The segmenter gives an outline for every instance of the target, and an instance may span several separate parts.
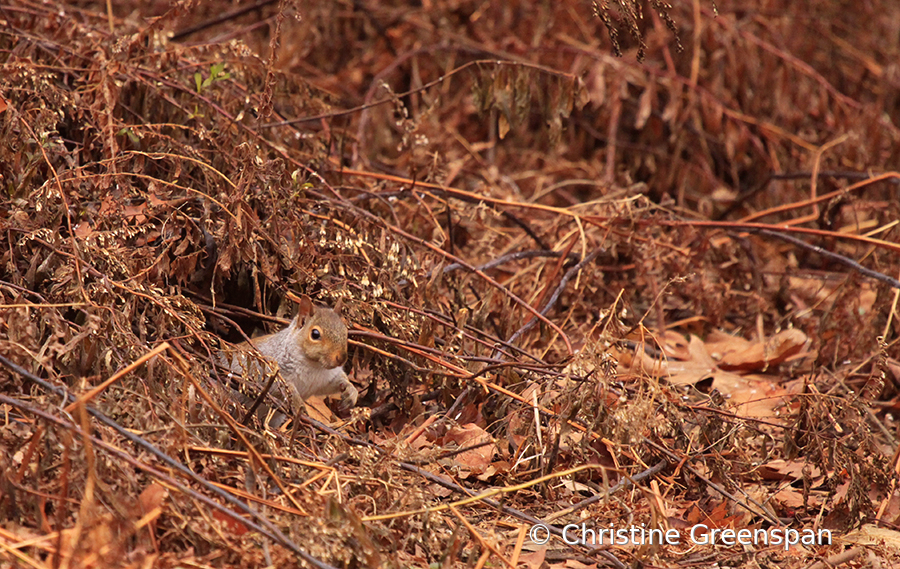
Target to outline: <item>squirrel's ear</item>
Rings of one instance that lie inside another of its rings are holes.
[[[341,315],[342,305],[342,298],[339,298],[335,304],[333,311],[339,315]]]
[[[313,314],[314,310],[314,305],[307,295],[300,296],[299,308],[297,316],[297,319],[301,320],[305,320],[305,318]]]

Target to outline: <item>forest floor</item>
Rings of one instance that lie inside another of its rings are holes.
[[[73,2],[8,0],[0,12],[0,566],[29,567],[483,567],[900,567],[898,417],[900,406],[900,3],[681,1],[677,5],[575,2],[268,2]],[[310,398],[296,428],[264,426],[241,403],[234,386],[294,415],[291,403],[218,365],[229,346],[289,322],[302,295],[341,310],[349,329],[348,374],[361,393],[357,407],[346,411],[335,399]]]

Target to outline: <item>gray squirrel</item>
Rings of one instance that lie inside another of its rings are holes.
[[[347,408],[355,406],[358,396],[358,391],[349,380],[342,367],[347,359],[348,332],[340,315],[341,301],[337,303],[334,309],[314,305],[306,295],[300,297],[298,314],[287,327],[275,333],[257,337],[249,341],[265,358],[277,364],[282,376],[291,387],[294,396],[305,401],[309,396],[341,395],[342,407]],[[247,341],[236,346],[230,365],[232,371],[247,377],[262,375],[259,364],[238,351],[249,348]]]

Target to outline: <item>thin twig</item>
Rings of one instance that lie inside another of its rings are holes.
[[[883,282],[896,289],[900,289],[900,280],[894,278],[870,269],[847,257],[815,245],[810,244],[802,240],[786,234],[766,229],[750,229],[749,231],[783,240],[826,257],[851,268],[864,275]]]
[[[552,309],[556,303],[565,287],[572,278],[585,266],[596,258],[602,250],[596,249],[589,254],[581,261],[577,264],[569,269],[562,278],[545,306],[540,312],[541,316],[546,316]],[[508,343],[512,344],[533,327],[537,323],[537,318],[532,318],[508,339]]]
[[[537,258],[541,257],[556,258],[560,257],[563,253],[547,249],[535,250],[520,251],[504,255],[496,259],[478,266],[474,268],[483,271],[492,269],[501,265],[523,259]],[[443,268],[443,273],[447,274],[453,271],[468,268],[459,263],[452,263]]]
[[[255,3],[250,5],[241,7],[221,15],[175,32],[171,38],[171,41],[177,41],[187,36],[203,30],[237,18],[245,14],[259,9],[276,2],[278,0],[260,0]]]

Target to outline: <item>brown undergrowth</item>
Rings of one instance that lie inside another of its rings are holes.
[[[898,324],[900,112],[896,5],[875,1],[849,12],[838,3],[654,3],[643,12],[630,3],[532,3],[261,3],[239,14],[223,3],[118,6],[16,2],[0,6],[0,182],[0,299],[0,560],[17,567],[249,567],[306,565],[343,567],[742,566],[897,563],[897,480]],[[350,377],[361,390],[358,408],[343,413],[334,402],[310,401],[292,447],[289,426],[274,430],[249,420],[229,387],[240,381],[215,364],[222,347],[288,321],[300,293],[332,306],[340,298],[350,329]],[[833,533],[832,541],[779,546],[759,541],[789,530]],[[691,529],[751,531],[751,543],[694,543]],[[614,546],[579,542],[581,528],[638,531]],[[662,545],[635,544],[652,528],[681,536]]]

